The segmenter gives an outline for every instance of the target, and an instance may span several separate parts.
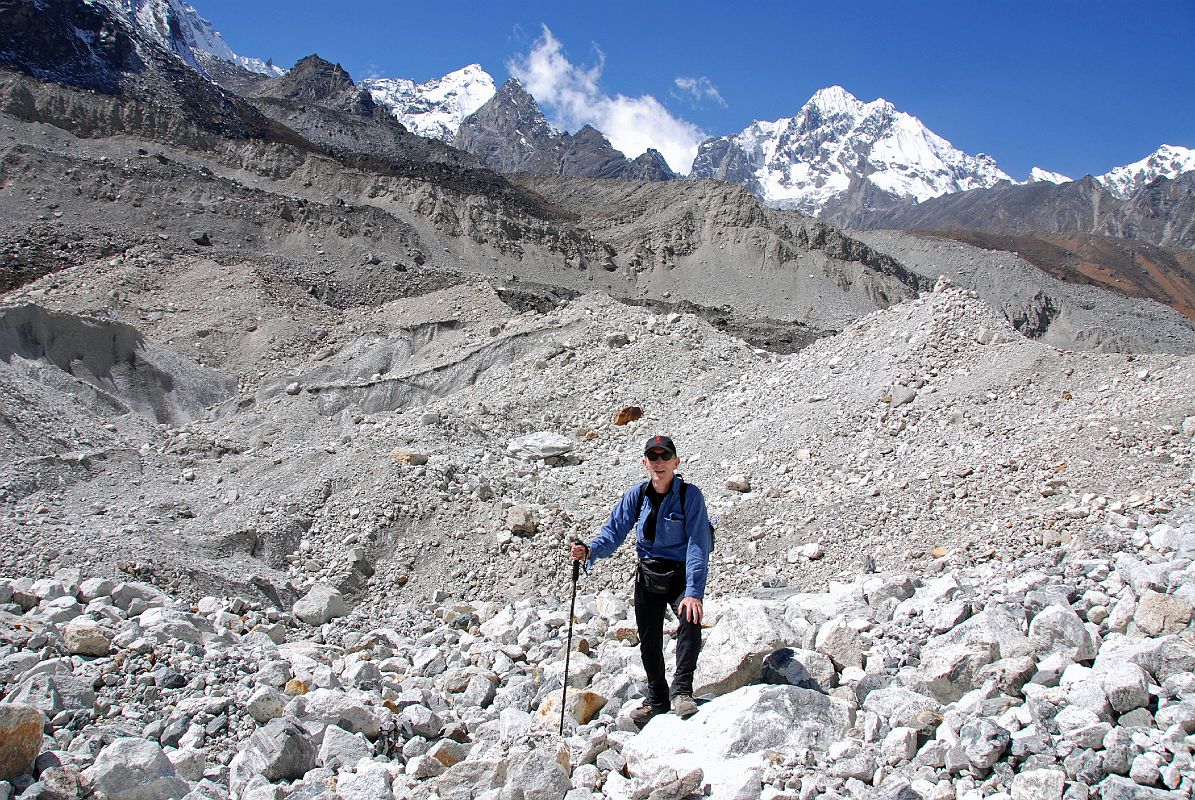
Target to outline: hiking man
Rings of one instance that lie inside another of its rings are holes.
[[[693,677],[700,649],[704,594],[712,540],[705,500],[700,490],[676,475],[680,463],[673,440],[665,436],[653,436],[646,443],[642,463],[650,479],[627,489],[598,534],[588,544],[574,543],[570,555],[575,560],[585,559],[587,570],[597,559],[610,556],[621,546],[632,527],[637,527],[636,549],[638,562],[634,593],[634,606],[642,659],[648,684],[644,703],[630,714],[639,728],[656,715],[670,710],[685,719],[698,711],[693,696]],[[670,690],[666,681],[663,651],[663,622],[669,606],[679,621],[674,675]]]

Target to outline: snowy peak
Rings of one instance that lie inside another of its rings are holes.
[[[836,85],[816,91],[803,109],[814,108],[821,112],[824,116],[847,116],[856,117],[863,113],[864,103],[842,87]]]
[[[795,116],[771,122],[757,121],[737,135],[708,140],[700,148],[691,177],[730,180],[747,185],[771,206],[796,209],[815,216],[831,205],[840,204],[846,194],[873,196],[875,192],[859,192],[861,182],[894,200],[909,198],[918,202],[947,193],[991,186],[1000,181],[1012,181],[988,155],[966,155],[924,126],[917,118],[896,109],[890,102],[880,99],[864,103],[839,85],[818,90]]]
[[[446,142],[452,142],[463,120],[495,96],[496,90],[492,77],[478,64],[472,64],[437,79],[418,84],[410,80],[399,78],[381,78],[364,80],[360,84],[371,93],[375,102],[386,108],[408,129],[420,135]]]
[[[1183,147],[1164,144],[1153,153],[1141,160],[1124,166],[1118,167],[1096,178],[1109,192],[1121,199],[1126,199],[1154,180],[1160,177],[1172,179],[1186,172],[1195,171],[1195,150]]]
[[[1073,179],[1063,174],[1049,171],[1043,169],[1035,166],[1031,171],[1027,183],[1034,183],[1047,182],[1057,184],[1070,183]]]
[[[188,64],[202,73],[206,73],[202,63],[207,57],[235,64],[249,71],[273,77],[281,76],[285,71],[266,61],[237,55],[228,46],[219,32],[215,30],[211,22],[200,16],[193,6],[180,0],[103,0],[109,5],[132,21],[142,32],[176,53]]]

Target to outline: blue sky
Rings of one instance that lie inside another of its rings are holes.
[[[1195,2],[1191,0],[992,0],[906,0],[829,2],[606,0],[587,2],[386,2],[382,0],[189,0],[239,54],[267,58],[287,67],[311,52],[344,65],[355,78],[374,76],[426,80],[477,62],[500,83],[535,59],[568,87],[585,89],[572,103],[541,101],[550,119],[571,131],[585,122],[635,126],[676,146],[676,137],[737,133],[754,120],[773,120],[795,114],[817,89],[838,83],[864,102],[883,97],[968,153],[988,152],[1012,177],[1023,179],[1033,165],[1075,177],[1139,160],[1164,143],[1195,148]]]

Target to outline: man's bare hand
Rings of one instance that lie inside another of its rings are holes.
[[[682,619],[686,619],[695,624],[701,624],[703,617],[703,605],[701,599],[692,597],[685,597],[681,602],[678,608],[678,614]]]
[[[571,558],[578,561],[587,559],[589,555],[589,549],[587,545],[579,542],[575,542],[571,546],[570,553]]]

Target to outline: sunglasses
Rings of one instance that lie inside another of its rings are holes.
[[[657,451],[653,451],[646,453],[646,458],[650,461],[666,461],[671,460],[673,456]]]

